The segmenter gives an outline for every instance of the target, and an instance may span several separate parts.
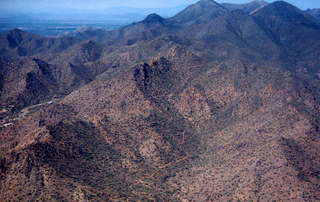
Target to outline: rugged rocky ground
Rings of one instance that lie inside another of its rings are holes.
[[[0,130],[0,201],[208,201],[320,201],[319,129],[320,125],[319,78],[320,26],[311,16],[284,2],[271,3],[253,12],[230,9],[211,0],[204,0],[187,8],[173,18],[165,19],[155,14],[148,16],[144,21],[125,27],[120,30],[103,33],[93,33],[88,37],[74,39],[57,52],[40,44],[34,52],[23,56],[16,54],[17,47],[7,47],[12,55],[3,57],[1,64],[0,91],[2,126]],[[11,36],[21,30],[14,30],[5,36]],[[45,53],[36,51],[46,49]]]

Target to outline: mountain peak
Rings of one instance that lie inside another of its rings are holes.
[[[275,2],[268,4],[271,6],[269,7],[280,8],[285,8],[283,7],[290,8],[295,8],[294,6],[289,3],[288,3],[284,1],[275,1]]]
[[[195,5],[206,6],[213,6],[222,7],[223,8],[220,4],[213,0],[202,0],[198,1]]]
[[[298,8],[284,1],[276,1],[265,6],[252,14],[254,16],[259,18],[263,18],[271,16],[275,16],[279,18],[279,20],[281,19],[286,21],[300,24],[301,23],[308,24],[313,26],[316,22],[311,17],[304,12]]]
[[[212,0],[201,0],[196,3],[204,4],[202,3],[206,3],[213,4],[211,3],[215,4],[218,4],[216,1]]]
[[[286,2],[282,1],[277,1],[267,5],[253,14],[253,15],[260,16],[266,16],[270,15],[275,16],[286,16],[288,17],[294,15],[302,14],[302,10],[301,12],[299,9],[292,5]]]
[[[11,30],[8,32],[7,33],[7,37],[6,37],[10,47],[13,48],[17,47],[24,40],[28,38],[32,38],[33,36],[33,34],[26,32],[20,29],[16,28],[16,29]]]
[[[163,18],[159,15],[155,13],[149,15],[141,22],[149,24],[152,23],[156,23],[163,24],[165,20],[164,18]]]
[[[179,13],[175,16],[171,18],[172,21],[177,24],[183,24],[188,25],[196,23],[200,23],[205,22],[214,18],[221,15],[225,14],[228,10],[213,0],[201,0],[196,3],[192,5],[191,5]]]
[[[16,28],[11,30],[10,30],[6,32],[8,34],[6,35],[17,36],[17,35],[22,36],[22,35],[25,36],[38,36],[34,34],[23,30],[18,28]]]
[[[302,11],[293,5],[284,1],[276,1],[272,3],[271,3],[266,6],[265,6],[263,10],[268,10],[269,12],[276,13],[283,13],[283,14],[288,12],[292,13],[293,12],[298,13],[302,13]]]
[[[8,32],[13,33],[20,33],[24,31],[18,28],[16,28],[11,30]]]

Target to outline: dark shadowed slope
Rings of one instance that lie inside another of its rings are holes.
[[[312,17],[295,7],[283,1],[277,1],[266,6],[255,13],[253,15],[257,22],[269,35],[271,39],[283,49],[283,56],[296,67],[303,67],[312,72],[316,72],[319,71],[319,66],[317,65],[320,54],[320,25]]]
[[[258,25],[252,16],[247,15],[243,12],[238,10],[229,12],[225,15],[219,16],[214,19],[202,24],[196,24],[182,30],[179,36],[188,38],[192,44],[200,50],[203,50],[201,54],[206,54],[204,58],[214,60],[224,60],[230,58],[235,58],[242,60],[265,62],[279,61],[280,53],[281,50],[262,28]]]

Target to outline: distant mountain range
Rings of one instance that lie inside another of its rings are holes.
[[[0,33],[0,201],[261,201],[320,201],[320,195],[320,135],[320,24],[313,11],[303,11],[284,1],[269,3],[258,1],[242,5],[220,4],[212,0],[201,0],[173,16],[166,18],[152,12],[141,20],[113,30],[86,28],[57,37],[45,37],[17,29]]]
[[[140,8],[120,7],[97,10],[97,11],[86,10],[86,11],[81,10],[69,9],[50,10],[46,11],[42,10],[29,11],[7,11],[0,12],[0,32],[7,31],[15,28],[19,28],[26,31],[45,36],[56,36],[61,35],[67,32],[72,32],[83,27],[89,27],[108,30],[114,30],[131,23],[141,21],[150,13],[157,13],[163,16],[168,17],[172,16],[186,7],[186,6],[163,8]],[[1,11],[4,8],[0,8]]]
[[[159,8],[144,8],[122,7],[118,7],[93,10],[62,9],[54,10],[30,10],[26,11],[16,10],[9,10],[5,8],[0,8],[0,32],[10,30],[15,28],[19,28],[26,31],[45,36],[56,36],[61,35],[67,32],[72,32],[83,27],[89,27],[101,29],[112,30],[116,29],[134,22],[142,21],[149,13],[156,13],[161,16],[166,17],[170,17],[178,13],[189,5],[182,5],[177,7]],[[259,9],[268,4],[266,1],[260,0],[256,0],[249,3],[241,4],[221,3],[222,6],[229,10],[235,10],[239,9],[249,14]],[[316,9],[305,11],[319,19]],[[209,12],[213,13],[215,12],[211,11]]]

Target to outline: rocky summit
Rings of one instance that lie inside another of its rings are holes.
[[[218,3],[212,0],[201,0],[168,19],[152,13],[143,20],[113,31],[91,30],[79,34],[50,38],[35,35],[18,29],[0,34],[0,201],[309,201],[320,201],[320,23],[307,11],[303,11],[288,3],[281,1],[270,3],[260,1],[239,5]]]

